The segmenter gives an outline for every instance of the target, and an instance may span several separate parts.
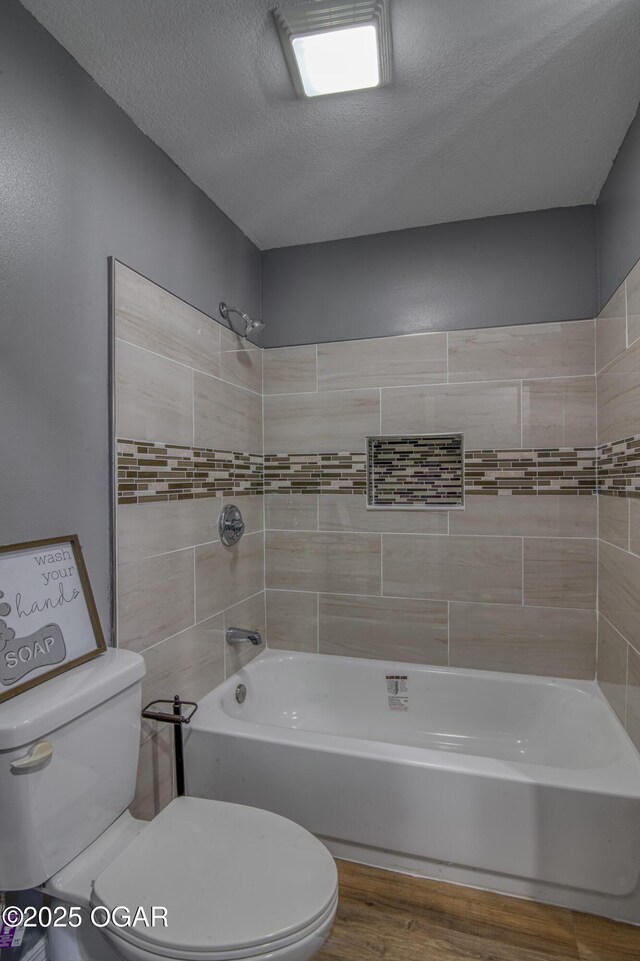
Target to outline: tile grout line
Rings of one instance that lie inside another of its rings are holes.
[[[517,385],[522,379],[515,377],[508,378],[496,378],[464,381],[438,380],[392,385],[387,384],[358,387],[333,387],[328,389],[271,392],[265,396],[272,397],[282,397],[307,396],[313,394],[324,396],[347,393],[383,390],[387,391],[466,386],[477,386],[499,384]],[[545,381],[575,380],[585,380],[593,377],[593,373],[584,373],[582,374],[564,374],[549,376],[527,376],[526,381],[536,382]],[[205,372],[195,371],[209,376],[216,377]],[[234,386],[240,386],[228,381],[223,381]],[[247,388],[242,388],[252,393],[257,393]]]
[[[632,651],[640,656],[640,646],[637,648],[611,621],[605,614],[601,614],[602,619],[607,622],[609,626],[621,640],[626,642]]]
[[[519,402],[520,424],[520,449],[523,450],[524,448],[523,435],[524,437],[524,399],[523,380],[520,380],[519,392],[519,396],[520,404]]]
[[[226,637],[224,637],[225,626],[224,617],[223,618],[223,671],[225,679],[226,681],[227,677],[227,650]]]
[[[267,612],[267,598],[266,585],[262,593],[263,597],[262,603],[263,617],[264,630],[263,645],[263,651],[268,650],[268,635]],[[258,654],[257,650],[255,656]]]
[[[625,661],[625,688],[624,711],[624,724],[625,730],[627,730],[628,714],[629,686],[629,660],[630,656],[629,645],[627,641],[625,649],[626,656]]]
[[[625,278],[624,282],[624,292],[625,314],[625,350],[629,348],[630,345],[629,340],[628,305],[628,288],[627,284],[628,278]]]
[[[449,332],[448,329],[445,333],[445,376],[446,378],[445,383],[448,385],[450,382],[449,350]]]
[[[259,392],[233,381],[230,381],[220,376],[192,366],[179,361],[150,349],[125,340],[120,337],[116,337],[116,341],[128,346],[164,360],[169,363],[182,368],[191,372],[193,377],[196,373],[214,379],[233,387],[242,390],[255,396],[262,396]],[[237,353],[243,351],[227,351],[231,353]]]
[[[523,605],[519,602],[487,601],[471,600],[463,598],[440,597],[431,595],[417,596],[413,595],[377,594],[358,594],[328,590],[304,589],[289,587],[279,588],[268,588],[273,593],[288,593],[339,597],[366,598],[378,600],[386,599],[423,602],[438,604],[460,604],[470,606],[487,606],[520,610],[524,607],[530,610],[540,610],[555,613],[571,612],[579,614],[590,614],[595,615],[595,609],[587,607],[565,607],[541,604],[529,604]]]
[[[192,408],[191,412],[192,420],[192,449],[196,449],[196,438],[195,415],[195,374],[193,370],[191,372],[191,390]]]
[[[277,528],[268,528],[268,532],[285,533],[317,533],[354,536],[365,535],[393,535],[405,537],[442,538],[450,537],[455,538],[469,537],[476,538],[497,538],[517,540],[525,538],[535,540],[595,541],[595,537],[591,535],[535,534],[527,534],[513,533],[505,534],[471,533],[464,532],[450,534],[446,531],[425,532],[421,531],[384,531],[359,529],[357,530],[326,528]],[[289,496],[285,494],[276,496]],[[321,497],[321,495],[309,495]]]

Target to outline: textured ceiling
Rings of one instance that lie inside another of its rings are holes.
[[[387,88],[300,102],[294,96],[270,12],[278,0],[22,0],[25,5],[128,114],[262,249],[484,216],[594,202],[640,100],[640,3],[636,0],[391,0],[395,83]]]

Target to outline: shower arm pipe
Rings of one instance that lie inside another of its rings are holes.
[[[219,311],[224,320],[230,320],[229,315],[231,313],[238,314],[247,325],[251,320],[250,316],[240,309],[226,304],[224,301],[219,304]]]
[[[252,319],[247,313],[236,307],[229,305],[222,301],[219,305],[220,314],[224,320],[228,321],[232,330],[230,315],[232,313],[238,314],[242,319],[245,325],[243,335],[246,339],[252,331],[260,332],[264,327],[263,321]]]

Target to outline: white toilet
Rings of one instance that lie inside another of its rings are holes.
[[[55,913],[67,925],[48,929],[51,961],[222,961],[241,959],[260,961],[307,961],[319,951],[333,923],[338,894],[336,865],[326,848],[302,827],[280,816],[250,807],[190,797],[176,798],[151,823],[133,819],[127,809],[134,795],[139,751],[143,658],[131,652],[111,649],[100,657],[0,704],[0,891],[39,887],[52,896]]]

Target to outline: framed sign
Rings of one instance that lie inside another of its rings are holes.
[[[0,547],[0,702],[12,697],[74,667],[102,654],[106,648],[78,537],[71,536]]]

